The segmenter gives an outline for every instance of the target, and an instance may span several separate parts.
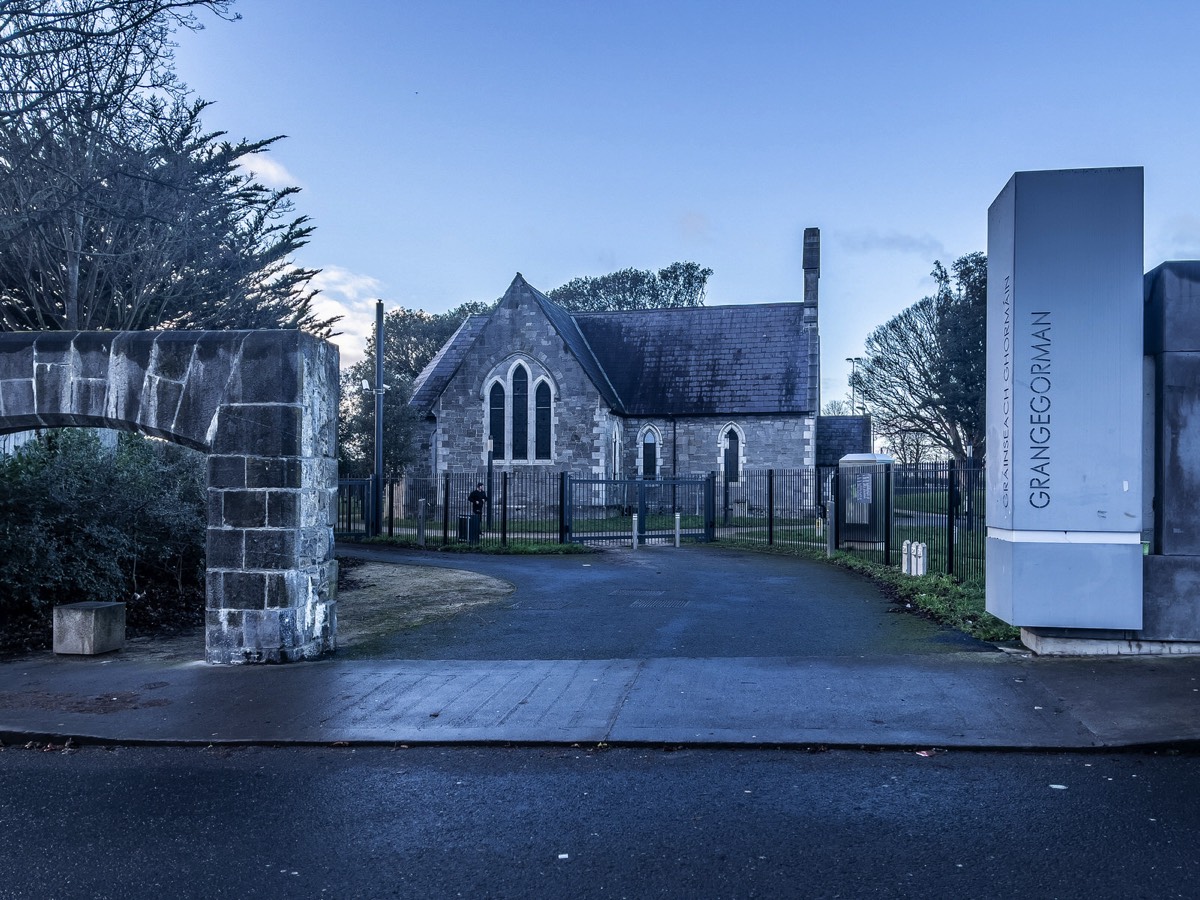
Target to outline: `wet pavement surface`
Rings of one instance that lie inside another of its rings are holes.
[[[1039,658],[997,649],[911,615],[899,614],[869,581],[840,569],[792,557],[705,548],[657,548],[560,557],[445,555],[354,546],[345,553],[374,561],[469,570],[510,582],[513,593],[461,616],[399,633],[373,646],[373,658],[338,658],[280,666],[221,667],[120,653],[88,658],[42,654],[0,664],[0,741],[40,738],[130,743],[223,744],[571,743],[765,746],[1091,748],[1200,742],[1200,658]]]

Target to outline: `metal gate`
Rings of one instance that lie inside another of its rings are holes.
[[[678,515],[680,538],[701,541],[713,541],[715,536],[715,476],[655,480],[582,478],[565,476],[564,526],[566,538],[573,542],[604,541],[623,541],[632,539],[635,515],[639,541],[674,541]]]

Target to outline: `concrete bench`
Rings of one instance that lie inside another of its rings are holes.
[[[54,607],[53,619],[53,651],[58,654],[96,655],[122,649],[125,641],[125,602],[86,601]]]

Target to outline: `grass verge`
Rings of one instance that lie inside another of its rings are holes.
[[[980,640],[991,642],[1019,641],[1019,630],[986,612],[984,587],[977,583],[959,583],[949,576],[937,574],[916,577],[903,574],[900,570],[862,559],[850,553],[838,552],[829,558],[824,550],[800,547],[785,548],[754,548],[769,552],[786,553],[836,565],[870,578],[890,600],[902,608],[961,631]]]

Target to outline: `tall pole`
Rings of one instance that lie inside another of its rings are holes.
[[[384,321],[383,300],[377,300],[376,307],[375,342],[376,355],[375,364],[375,384],[374,388],[375,402],[374,475],[375,509],[374,535],[382,533],[384,491],[383,486],[384,465],[383,444],[383,401],[385,388],[384,381]]]
[[[494,451],[493,438],[489,436],[486,443],[487,457],[487,480],[486,489],[488,496],[488,501],[486,505],[486,526],[490,531],[493,521],[492,517],[493,483]]]

